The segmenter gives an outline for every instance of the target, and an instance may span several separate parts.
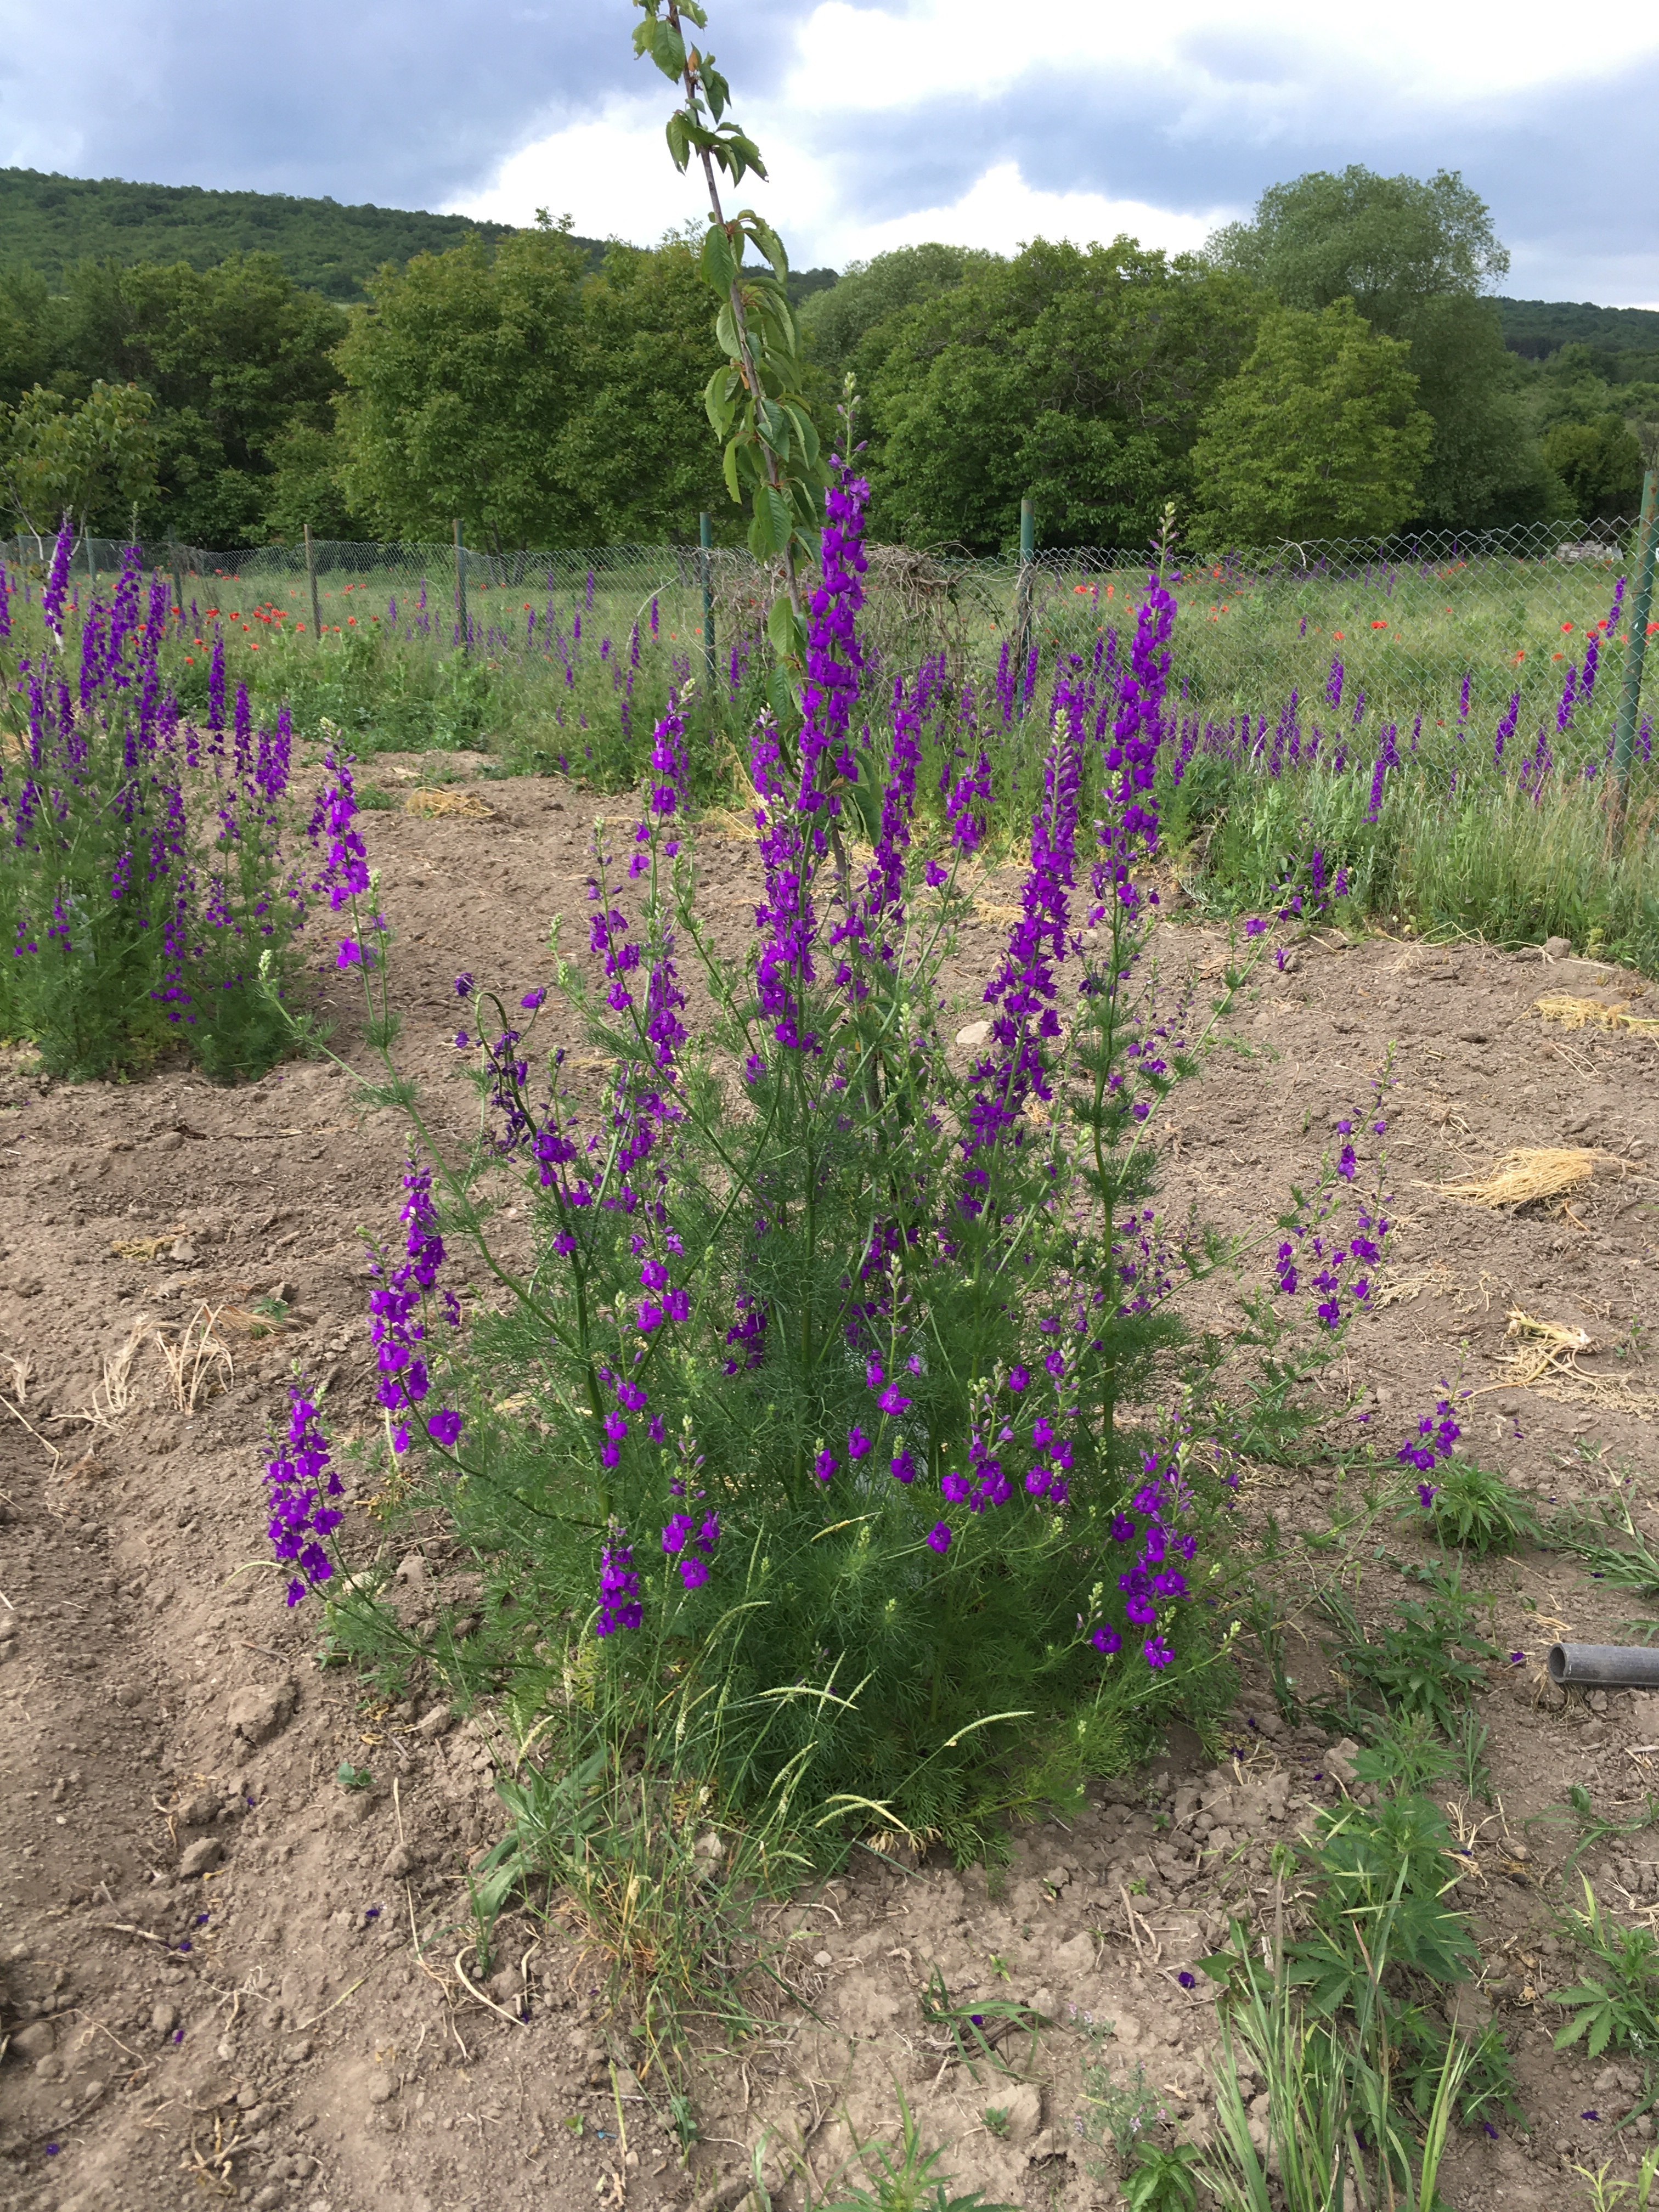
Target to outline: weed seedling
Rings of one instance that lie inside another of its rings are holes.
[[[1196,2212],[1199,2152],[1191,2143],[1164,2147],[1142,2142],[1123,2184],[1127,2212]]]
[[[1564,1915],[1562,1928],[1593,1963],[1578,1984],[1557,1996],[1559,2005],[1577,2008],[1574,2016],[1554,2039],[1559,2051],[1583,2039],[1587,2056],[1595,2059],[1607,2048],[1649,2054],[1659,2046],[1659,1942],[1649,1929],[1626,1928],[1612,1920],[1595,1896],[1589,1879],[1583,1878],[1585,1910]]]
[[[1466,1709],[1459,1717],[1452,1743],[1456,1757],[1456,1775],[1465,1796],[1491,1804],[1492,1797],[1485,1754],[1490,1738],[1490,1729],[1471,1709]]]
[[[1589,1791],[1577,1783],[1568,1789],[1565,1812],[1552,1808],[1532,1817],[1524,1824],[1529,1831],[1534,1826],[1559,1823],[1565,1817],[1576,1821],[1583,1832],[1563,1865],[1563,1874],[1573,1869],[1581,1857],[1607,1838],[1637,1834],[1652,1826],[1659,1818],[1659,1797],[1650,1796],[1645,1799],[1643,1811],[1632,1820],[1622,1822],[1608,1820],[1596,1814]]]
[[[1414,1513],[1424,1518],[1442,1546],[1476,1558],[1512,1551],[1520,1541],[1540,1542],[1541,1533],[1530,1505],[1503,1476],[1466,1459],[1455,1456],[1437,1470],[1434,1481],[1419,1486],[1416,1504],[1405,1509],[1404,1518]]]
[[[1648,2212],[1653,2196],[1655,2179],[1659,2175],[1659,2146],[1645,2154],[1633,2179],[1613,2179],[1610,2162],[1594,2171],[1583,2166],[1573,2166],[1572,2171],[1584,2185],[1584,2195],[1591,2212],[1624,2212],[1626,2207],[1633,2208],[1633,2212]]]
[[[1389,1716],[1423,1715],[1450,1737],[1471,1689],[1482,1680],[1479,1662],[1496,1656],[1496,1649],[1475,1627],[1475,1606],[1462,1590],[1456,1573],[1440,1569],[1421,1578],[1430,1592],[1423,1600],[1407,1599],[1396,1604],[1372,1641],[1367,1638],[1350,1606],[1337,1595],[1328,1592],[1322,1603],[1343,1639],[1331,1653],[1333,1666],[1346,1677],[1352,1691]]]
[[[1082,2088],[1087,2111],[1084,2124],[1086,2136],[1103,2146],[1109,2137],[1113,2148],[1119,2185],[1132,2212],[1192,2212],[1196,2202],[1195,2149],[1189,2144],[1164,2148],[1153,2142],[1153,2131],[1166,2118],[1160,2099],[1139,2065],[1127,2083],[1117,2084],[1103,2063],[1085,2069]]]
[[[1645,1598],[1659,1597],[1659,1553],[1634,1526],[1627,1494],[1621,1492],[1617,1497],[1603,1499],[1594,1520],[1580,1509],[1566,1508],[1549,1524],[1548,1539],[1552,1545],[1579,1558],[1595,1577]]]
[[[938,2171],[943,2149],[923,2149],[920,2124],[900,2091],[901,2132],[897,2145],[862,2142],[841,2172],[854,2169],[861,2179],[848,2187],[839,2176],[811,2212],[1012,2212],[1012,2208],[986,2203],[976,2190],[958,2197],[948,2194],[951,2177]]]
[[[944,2030],[955,2057],[977,2082],[976,2062],[987,2063],[996,2072],[1006,2075],[1010,2070],[1000,2047],[1017,2031],[1033,2035],[1042,2024],[1042,2016],[1025,2005],[1006,1998],[974,1999],[971,2005],[953,2001],[938,1966],[933,1966],[921,1998],[922,2019],[928,2027]]]

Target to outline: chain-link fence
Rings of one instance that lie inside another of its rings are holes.
[[[1171,556],[1164,574],[1178,603],[1175,662],[1184,703],[1209,718],[1280,713],[1287,700],[1355,703],[1401,724],[1474,725],[1558,711],[1564,686],[1583,683],[1587,645],[1607,697],[1611,662],[1627,653],[1636,524],[1573,524],[1392,540],[1307,542],[1208,559]],[[643,651],[695,666],[705,653],[731,689],[757,653],[780,574],[740,550],[672,545],[488,553],[459,544],[317,542],[230,550],[155,544],[141,548],[146,564],[172,581],[181,609],[197,624],[262,622],[313,637],[376,635],[410,651],[467,655],[558,678],[578,659]],[[1028,557],[973,556],[959,548],[870,547],[864,635],[876,672],[890,677],[940,653],[955,684],[1026,692],[1029,659],[1091,652],[1101,632],[1132,624],[1149,565],[1146,551],[1076,548],[1041,550]],[[71,573],[106,589],[124,556],[118,542],[81,539]],[[40,572],[52,543],[22,538],[0,546],[13,568]]]

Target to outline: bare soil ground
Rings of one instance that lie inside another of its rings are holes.
[[[1219,1765],[1179,1728],[1153,1772],[1100,1787],[1085,1818],[1019,1833],[1006,1874],[886,1865],[870,1856],[779,1914],[804,1999],[746,2047],[699,2060],[699,2145],[688,2165],[571,1935],[511,1922],[489,1985],[471,1975],[465,1869],[501,1831],[487,1735],[433,1697],[386,1709],[347,1670],[317,1666],[315,1608],[287,1611],[263,1527],[262,1449],[295,1364],[321,1383],[337,1432],[374,1420],[362,1237],[394,1229],[406,1133],[393,1111],[362,1112],[349,1078],[313,1061],[228,1091],[174,1071],[130,1085],[49,1085],[15,1048],[0,1069],[0,2204],[62,2212],[143,2212],[222,2199],[338,2212],[732,2203],[763,2139],[788,2204],[829,2179],[859,2136],[894,2133],[901,2087],[962,2186],[1036,2211],[1117,2201],[1090,2085],[1148,2083],[1181,2130],[1203,2128],[1214,2014],[1206,1983],[1180,1984],[1248,1896],[1265,1894],[1268,1850],[1352,1776],[1321,1729],[1285,1723],[1249,1656]],[[1381,1303],[1328,1382],[1334,1433],[1400,1439],[1447,1383],[1474,1389],[1467,1441],[1547,1509],[1621,1480],[1651,1528],[1659,1374],[1648,1353],[1656,1267],[1656,1045],[1641,1036],[1546,1028],[1533,1006],[1546,988],[1614,997],[1640,986],[1587,962],[1377,939],[1309,944],[1240,1001],[1200,1082],[1177,1094],[1164,1132],[1170,1204],[1194,1199],[1223,1231],[1259,1224],[1395,1044],[1393,1162],[1399,1220]],[[1444,2188],[1460,2209],[1562,2206],[1571,2161],[1626,2160],[1652,2124],[1613,2136],[1637,2088],[1634,2072],[1553,2054],[1550,1996],[1576,1970],[1550,1930],[1553,1877],[1574,1831],[1527,1823],[1578,1783],[1627,1820],[1658,1784],[1659,1701],[1562,1699],[1540,1674],[1553,1638],[1625,1640],[1634,1605],[1558,1554],[1529,1552],[1478,1571],[1500,1647],[1483,1698],[1495,1802],[1462,1807],[1474,1850],[1464,1883],[1486,1964],[1467,2017],[1497,2015],[1514,2048],[1529,2124],[1461,2140]],[[580,921],[592,800],[555,781],[479,784],[484,813],[366,815],[407,1025],[399,1057],[427,1083],[440,1132],[459,1142],[477,1110],[450,1046],[459,969],[520,991],[547,978],[550,916]],[[1593,1145],[1611,1157],[1567,1209],[1490,1212],[1435,1191],[1516,1145]],[[1054,2025],[1003,2047],[1010,2073],[969,2077],[921,2007],[934,1968],[954,1996],[1023,1998]],[[1247,1528],[1319,1529],[1340,1497],[1334,1477],[1260,1472],[1245,1487]],[[1587,1871],[1626,1918],[1659,1915],[1659,1828],[1593,1855]],[[708,906],[736,955],[751,886],[745,845],[714,821],[697,834]],[[1017,892],[991,880],[951,978],[969,1022]],[[1318,1631],[1290,1573],[1291,1664],[1307,1694],[1324,1681]],[[438,1544],[404,1563],[414,1605],[462,1589]],[[1511,1311],[1580,1333],[1586,1348],[1545,1361]],[[170,1374],[205,1309],[232,1356]],[[1220,950],[1213,930],[1172,926],[1164,957],[1201,967]],[[360,1495],[342,1531],[348,1558],[373,1557],[386,1539]],[[1399,1577],[1382,1566],[1361,1583],[1361,1609],[1391,1604]],[[365,1067],[350,1005],[337,993],[336,1045]],[[289,1309],[282,1329],[255,1335],[262,1297]],[[370,1770],[372,1787],[342,1788],[341,1762]]]

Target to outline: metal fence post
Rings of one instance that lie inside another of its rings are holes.
[[[1629,612],[1629,644],[1616,717],[1614,737],[1615,793],[1613,808],[1613,841],[1615,855],[1623,843],[1656,565],[1659,556],[1659,466],[1646,471],[1638,532],[1634,590]]]
[[[463,653],[470,653],[470,628],[467,594],[466,551],[464,542],[462,521],[456,518],[453,526],[453,538],[456,563],[459,641]]]
[[[314,542],[309,522],[303,525],[306,562],[313,619],[313,641],[319,642],[321,633],[320,613]]]
[[[1030,624],[1035,530],[1034,502],[1029,498],[1024,498],[1020,506],[1019,565],[1016,592],[1015,617],[1015,657],[1022,667],[1028,652]]]
[[[182,566],[179,549],[176,538],[169,537],[169,560],[174,593],[174,600],[179,629],[182,635],[184,628],[184,594]]]
[[[710,714],[714,712],[716,687],[716,650],[712,586],[712,518],[708,512],[701,513],[699,518],[699,567],[702,612],[702,638],[705,683]]]

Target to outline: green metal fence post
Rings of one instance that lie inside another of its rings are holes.
[[[1656,561],[1659,557],[1659,468],[1650,467],[1645,474],[1632,597],[1629,611],[1629,643],[1615,723],[1614,743],[1615,795],[1613,801],[1613,839],[1615,854],[1622,848]]]
[[[182,564],[179,548],[176,538],[169,538],[169,558],[178,623],[181,635],[184,629],[184,593]]]
[[[461,651],[470,653],[470,627],[467,597],[466,550],[464,542],[462,523],[458,518],[453,526],[457,585],[458,626]]]
[[[699,566],[702,611],[702,639],[705,684],[709,710],[712,715],[716,692],[716,649],[712,585],[712,518],[708,512],[701,513],[699,518]]]
[[[304,543],[310,600],[313,616],[313,642],[319,642],[321,632],[320,612],[314,541],[309,522],[304,525]]]
[[[1029,649],[1031,611],[1032,569],[1035,545],[1035,514],[1033,500],[1024,498],[1020,506],[1019,562],[1015,604],[1015,658],[1022,668]]]

